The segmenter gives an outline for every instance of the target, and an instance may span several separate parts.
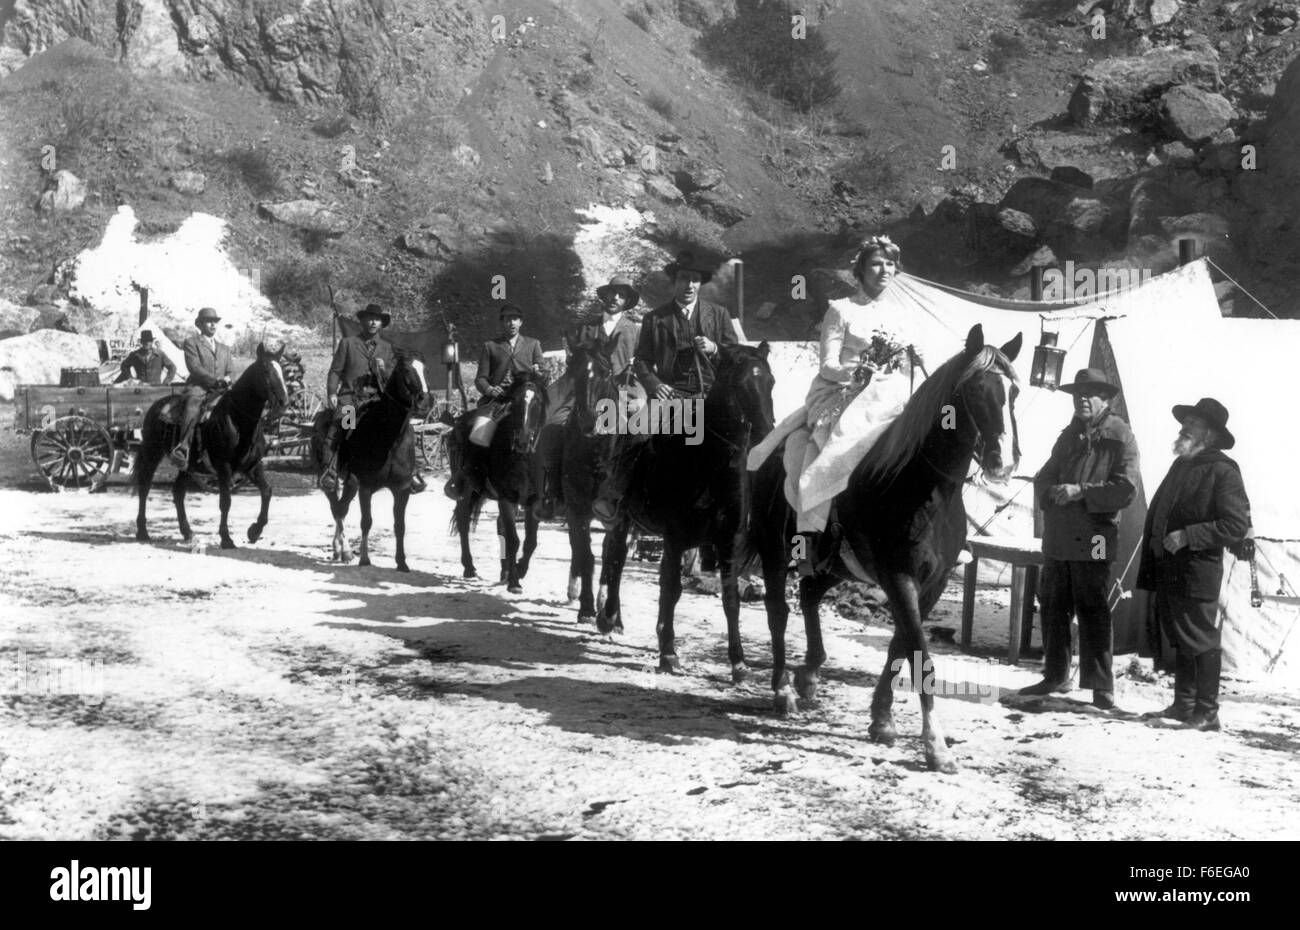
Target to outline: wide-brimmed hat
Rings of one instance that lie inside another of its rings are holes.
[[[221,318],[216,310],[211,307],[203,307],[199,311],[195,321],[196,325],[206,321],[219,322]]]
[[[524,317],[522,310],[516,305],[512,303],[504,303],[501,307],[499,313],[499,318],[504,319],[508,317],[514,317],[522,320]]]
[[[1119,392],[1119,387],[1108,380],[1105,372],[1098,368],[1086,368],[1078,371],[1074,382],[1068,384],[1060,385],[1059,390],[1073,395],[1080,393],[1094,394],[1107,398],[1112,397]]]
[[[679,271],[689,271],[699,273],[702,277],[701,284],[708,283],[712,277],[714,272],[713,266],[696,260],[694,253],[690,251],[680,251],[675,260],[667,264],[664,268],[664,272],[670,279],[674,279]]]
[[[362,320],[367,316],[372,316],[381,320],[381,328],[385,328],[389,326],[391,322],[391,315],[383,310],[379,304],[375,303],[370,303],[356,313],[357,320]]]
[[[632,283],[630,279],[622,276],[612,276],[608,284],[596,288],[597,297],[604,301],[610,292],[623,291],[627,301],[623,310],[632,309],[639,301],[639,293]]]
[[[1188,415],[1195,414],[1216,430],[1221,436],[1220,449],[1231,449],[1235,444],[1235,438],[1226,426],[1229,415],[1228,411],[1220,402],[1213,398],[1202,398],[1194,405],[1175,405],[1172,409],[1172,414],[1179,423],[1183,422]]]
[[[151,330],[142,330],[139,335],[139,339],[142,344],[149,343],[154,341],[154,337]]]

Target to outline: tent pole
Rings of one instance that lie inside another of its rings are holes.
[[[1030,269],[1030,281],[1031,299],[1034,301],[1042,301],[1043,297],[1043,290],[1044,268],[1041,266],[1036,266]]]
[[[1178,240],[1179,259],[1179,266],[1187,265],[1196,259],[1197,255],[1196,240],[1189,238],[1183,238]]]

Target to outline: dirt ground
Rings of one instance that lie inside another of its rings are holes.
[[[1037,679],[1035,661],[1004,665],[1006,588],[982,589],[973,653],[935,638],[939,677],[950,693],[936,700],[961,771],[949,777],[924,770],[916,695],[897,695],[898,744],[887,748],[866,740],[871,689],[882,669],[889,627],[879,620],[826,615],[828,662],[819,698],[785,719],[770,710],[768,633],[762,608],[744,605],[742,627],[753,678],[739,687],[730,682],[720,604],[715,596],[687,591],[678,609],[682,675],[655,674],[655,564],[630,561],[625,590],[627,634],[603,639],[566,604],[567,547],[561,526],[544,524],[538,554],[519,597],[486,580],[461,580],[456,541],[446,534],[451,504],[435,491],[413,499],[408,519],[409,575],[394,572],[388,499],[377,510],[374,567],[330,564],[328,508],[320,495],[287,490],[275,499],[263,541],[234,551],[215,549],[216,497],[190,499],[200,547],[180,542],[166,491],[151,497],[153,544],[133,542],[133,498],[117,483],[106,493],[85,496],[0,488],[0,537],[7,563],[0,590],[0,838],[114,838],[811,838],[1300,838],[1300,699],[1227,684],[1221,734],[1139,722],[1133,715],[1166,704],[1170,682],[1119,659],[1118,714],[1095,711],[1083,691],[1043,701],[995,697]],[[495,531],[489,512],[473,539],[480,572],[494,579]],[[930,626],[958,627],[960,587],[953,584]],[[236,496],[232,522],[240,535],[257,511],[255,495]],[[803,632],[796,624],[788,639],[794,657],[802,656]]]

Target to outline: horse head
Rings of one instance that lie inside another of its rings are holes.
[[[1011,364],[1018,355],[1022,345],[1022,333],[999,348],[985,345],[981,326],[977,323],[969,332],[963,356],[967,362],[966,372],[958,387],[958,392],[978,432],[976,451],[980,466],[990,480],[1000,483],[1008,480],[1019,461],[1018,430],[1015,417],[1015,402],[1019,392],[1018,378]]]
[[[574,391],[573,420],[583,436],[594,435],[603,404],[618,399],[618,390],[609,361],[604,355],[590,346],[579,344],[571,350],[568,369],[573,375]]]
[[[395,367],[385,384],[383,394],[397,405],[418,415],[427,412],[427,403],[431,396],[425,374],[425,365],[419,354],[403,350],[394,350]]]
[[[768,359],[770,348],[766,340],[756,347],[741,345],[720,347],[717,373],[711,396],[716,392],[739,412],[753,428],[752,438],[755,442],[770,433],[775,424],[772,396],[775,381]]]
[[[256,361],[250,370],[255,373],[256,380],[254,386],[258,399],[264,404],[269,402],[275,410],[282,410],[288,405],[288,389],[281,361],[286,350],[283,343],[277,351],[273,352],[267,349],[264,344],[259,343],[256,350]]]
[[[548,400],[545,375],[532,372],[518,375],[507,396],[510,409],[509,420],[511,427],[511,451],[520,454],[528,454],[535,448],[538,437],[544,424]]]

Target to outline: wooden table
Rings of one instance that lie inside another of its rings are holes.
[[[961,641],[962,648],[969,648],[971,641],[978,565],[981,558],[1009,563],[1012,567],[1011,596],[1007,663],[1018,664],[1021,651],[1028,649],[1031,639],[1035,597],[1038,583],[1039,567],[1044,564],[1041,539],[1032,537],[984,536],[967,539],[967,548],[972,552],[972,560],[966,564],[964,578]]]

